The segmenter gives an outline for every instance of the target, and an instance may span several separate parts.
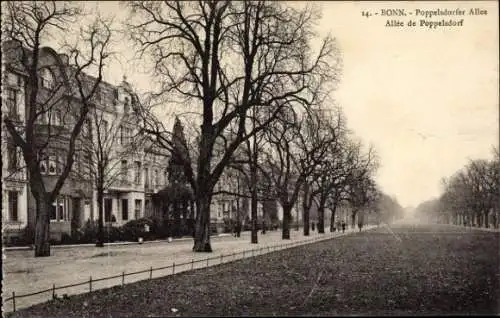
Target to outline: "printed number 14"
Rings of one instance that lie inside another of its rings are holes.
[[[372,14],[370,12],[366,11],[362,11],[362,16],[367,17],[367,18],[371,16]]]

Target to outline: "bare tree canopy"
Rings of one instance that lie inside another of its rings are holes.
[[[456,224],[467,224],[487,227],[492,223],[496,228],[498,225],[498,213],[500,198],[500,161],[498,155],[498,151],[494,149],[493,160],[483,160],[485,159],[472,160],[464,167],[449,178],[443,180],[443,185],[444,191],[439,200],[439,204],[436,204],[433,209],[423,209],[419,214],[429,217],[436,217],[442,222],[453,222]]]
[[[200,135],[196,172],[191,165],[186,164],[185,171],[196,197],[197,219],[194,251],[210,251],[209,222],[211,195],[214,186],[236,150],[243,142],[273,123],[284,108],[296,102],[308,106],[316,104],[328,94],[338,76],[338,57],[335,43],[331,37],[325,37],[318,52],[313,52],[310,42],[315,36],[313,27],[318,15],[309,7],[300,11],[278,2],[238,2],[220,1],[194,2],[167,1],[163,2],[131,2],[129,6],[131,13],[129,28],[131,36],[138,46],[139,53],[152,59],[154,72],[160,82],[161,90],[152,96],[168,101],[174,99],[199,110]],[[147,117],[144,124],[144,130],[155,135],[168,148],[173,148],[164,130],[158,131],[159,126],[154,118]],[[256,107],[265,107],[268,117],[248,131],[249,111]],[[213,155],[219,139],[224,145],[221,155],[215,161]]]

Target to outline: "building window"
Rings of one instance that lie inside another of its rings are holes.
[[[132,130],[129,128],[124,128],[124,144],[130,143],[131,142],[132,134]]]
[[[128,181],[128,177],[127,162],[126,160],[122,160],[121,163],[121,170],[120,174],[121,174],[122,181]]]
[[[59,220],[62,221],[66,219],[64,205],[64,201],[60,200],[58,200],[58,207],[57,211]]]
[[[40,72],[40,76],[42,87],[43,87],[47,89],[53,89],[54,87],[54,77],[50,69],[48,68],[43,68]]]
[[[124,110],[125,114],[129,113],[130,109],[130,105],[129,98],[127,95],[124,100]]]
[[[84,173],[85,176],[90,177],[91,173],[92,162],[91,161],[91,155],[90,153],[86,153],[85,152],[83,160],[84,158],[83,167],[85,168],[80,168],[80,171]]]
[[[51,207],[50,214],[50,220],[56,221],[57,219],[57,211],[56,206],[57,206],[56,202],[54,202]]]
[[[40,173],[42,174],[46,174],[47,172],[47,163],[45,159],[44,159],[40,161]]]
[[[106,120],[102,120],[101,125],[101,136],[99,137],[103,138],[107,138],[106,137],[108,134],[108,122]]]
[[[140,178],[141,168],[141,162],[139,161],[135,161],[135,174],[134,178],[135,184],[140,184],[141,182]]]
[[[126,131],[124,127],[122,126],[120,126],[120,144],[123,145],[126,143]]]
[[[8,158],[8,170],[10,171],[14,171],[18,169],[19,165],[19,160],[18,155],[17,148],[13,143],[9,142],[7,146]]]
[[[80,163],[79,154],[75,153],[74,156],[74,162],[72,168],[73,171],[78,175],[80,172]]]
[[[127,219],[128,221],[128,199],[122,199],[122,220],[126,221]]]
[[[53,118],[54,116],[54,121],[53,125],[60,126],[58,125],[62,125],[62,114],[61,110],[57,109],[54,111]]]
[[[150,211],[151,213],[150,208],[150,200],[145,200],[145,216],[149,216],[151,215]]]
[[[15,222],[19,221],[18,220],[18,192],[12,191],[8,191],[8,198],[9,216],[9,220]]]
[[[91,134],[91,121],[89,119],[85,119],[82,128],[82,133],[83,137],[90,138]]]
[[[148,168],[144,168],[144,172],[145,184],[146,187],[149,187],[149,170]]]
[[[104,218],[105,222],[111,222],[112,208],[112,199],[107,198],[105,199],[104,200]]]
[[[62,124],[62,114],[61,110],[57,109],[51,109],[46,113],[47,115],[49,120],[48,121],[51,126],[58,126]]]
[[[63,162],[63,156],[57,156],[56,159],[57,159],[56,164],[56,172],[59,176],[62,172]]]
[[[138,199],[136,199],[135,202],[135,219],[139,219],[141,216],[141,210],[142,204],[142,200]]]
[[[51,175],[55,175],[57,171],[56,169],[57,163],[57,157],[55,156],[49,156],[48,161],[48,174]]]
[[[7,98],[8,116],[13,119],[19,119],[18,114],[17,95],[17,90],[11,88],[7,88]]]
[[[67,217],[65,209],[65,202],[64,198],[57,198],[52,204],[50,214],[50,220],[53,221],[62,221],[67,220]]]
[[[156,186],[159,186],[160,184],[160,175],[158,169],[155,169],[155,182]]]

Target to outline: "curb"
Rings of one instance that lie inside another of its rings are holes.
[[[140,245],[160,243],[168,243],[167,239],[159,240],[145,241],[141,244],[138,242],[122,242],[104,243],[104,247],[117,246],[136,245]],[[96,247],[94,243],[90,243],[88,244],[82,244],[60,245],[51,245],[51,249],[62,249],[84,247]],[[29,250],[33,250],[33,246],[21,246],[17,247],[3,247],[2,250],[5,251],[14,251]],[[189,241],[193,239],[192,237],[174,238],[171,243],[176,242]],[[215,236],[210,237],[215,238],[227,237],[232,236],[231,233],[222,233]],[[242,235],[246,235],[250,234],[249,230],[241,233]],[[352,229],[348,229],[345,234],[352,232]],[[367,228],[364,230],[369,230],[372,228]],[[327,234],[326,230],[324,234]],[[359,232],[358,230],[354,232]]]
[[[138,242],[122,242],[104,243],[104,247],[111,246],[134,245],[139,245],[159,243],[166,243],[170,242],[166,239],[162,240],[145,241],[141,244]],[[85,247],[96,247],[94,243],[89,243],[85,244],[81,244],[61,245],[51,245],[51,248],[58,249],[72,248]],[[17,247],[4,247],[2,251],[8,251],[29,250],[33,250],[33,247],[29,246],[21,246]],[[172,239],[172,242],[175,242],[192,240],[192,237],[184,237],[182,238],[178,238]],[[210,238],[216,238],[230,236],[230,234],[223,233],[216,236]]]

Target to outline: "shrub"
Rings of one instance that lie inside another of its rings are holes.
[[[153,236],[154,228],[155,224],[151,219],[147,218],[140,218],[142,219],[132,220],[128,222],[122,226],[123,236],[124,241],[137,241],[140,236],[145,240],[151,239]],[[149,232],[145,232],[145,225],[149,226]]]
[[[122,228],[118,227],[115,227],[111,225],[107,225],[104,229],[104,241],[107,242],[112,242],[110,243],[123,240],[123,232]]]
[[[4,232],[2,236],[3,240],[3,244],[6,246],[27,246],[33,244],[34,240],[33,237],[34,237],[32,229],[31,231],[28,227],[24,227],[21,231],[14,235],[9,235],[9,233],[5,232]]]
[[[215,223],[210,223],[210,235],[217,235],[218,233],[217,228],[217,224]]]
[[[233,221],[230,219],[227,218],[222,221],[224,221],[223,232],[226,233],[231,233],[233,229],[234,225],[233,226]]]
[[[66,245],[67,244],[75,244],[77,241],[70,235],[66,233],[64,233],[61,235],[61,239],[60,244]]]
[[[82,244],[95,243],[97,236],[97,224],[89,219],[81,230],[77,235],[78,237],[78,243]]]

